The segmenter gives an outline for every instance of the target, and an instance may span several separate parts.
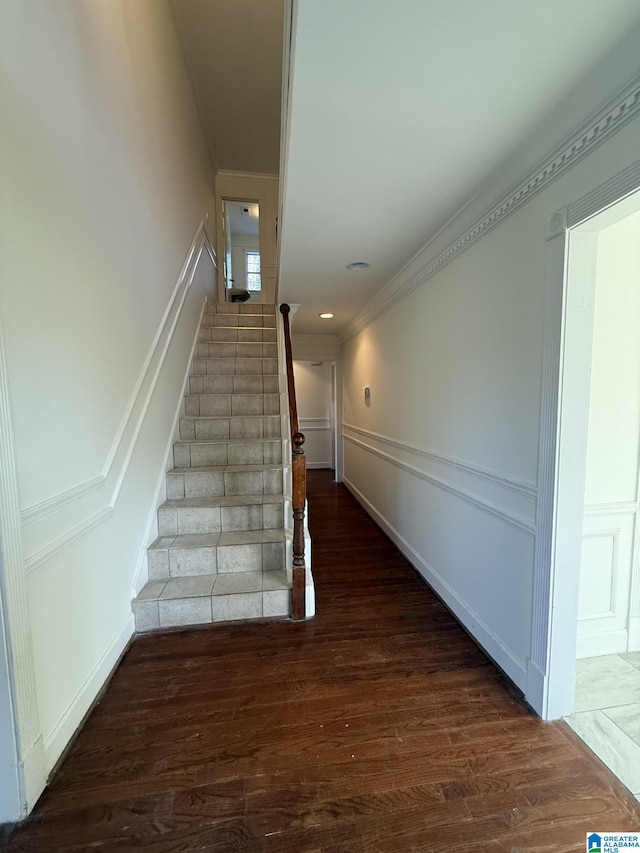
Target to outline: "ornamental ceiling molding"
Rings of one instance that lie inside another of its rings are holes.
[[[638,76],[617,95],[609,101],[574,133],[545,158],[478,220],[474,225],[410,279],[394,278],[381,288],[364,309],[347,324],[342,335],[343,341],[359,333],[393,305],[410,294],[436,273],[482,238],[485,234],[503,221],[618,131],[626,124],[640,114],[640,76]]]

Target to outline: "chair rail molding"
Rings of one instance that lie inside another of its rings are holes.
[[[360,332],[399,301],[408,296],[449,263],[473,245],[492,229],[506,219],[628,123],[640,114],[640,76],[635,78],[596,112],[575,132],[568,137],[535,167],[521,178],[510,190],[466,231],[415,274],[407,279],[405,267],[377,292],[364,309],[347,324],[341,336],[343,342]],[[570,226],[576,223],[578,216],[585,218],[586,214],[577,203],[569,208],[568,221]],[[426,251],[434,240],[430,240],[420,251]],[[633,182],[633,174],[620,179]],[[600,199],[594,196],[588,203],[599,203]],[[624,172],[633,172],[634,166]]]
[[[303,432],[314,431],[326,431],[331,429],[331,420],[328,418],[299,418],[299,423],[300,427]]]
[[[638,505],[636,501],[614,501],[610,502],[594,503],[585,505],[584,513],[586,517],[612,516],[619,515],[632,515],[637,513]]]
[[[28,571],[34,571],[90,530],[110,517],[116,505],[140,433],[199,262],[203,252],[207,252],[215,267],[216,255],[202,221],[197,229],[181,271],[135,384],[102,470],[99,475],[22,510],[21,515],[25,550],[29,551],[26,563]],[[55,525],[50,517],[62,514],[59,525]],[[81,502],[80,513],[74,507]],[[61,526],[65,533],[59,533]]]
[[[535,522],[519,514],[499,506],[483,497],[426,471],[351,435],[343,430],[343,438],[348,442],[421,479],[462,499],[482,511],[491,515],[501,521],[532,537],[536,535],[536,526]]]
[[[346,429],[369,438],[373,438],[385,443],[460,470],[487,480],[497,485],[507,488],[524,496],[535,499],[537,495],[536,485],[520,479],[496,472],[484,467],[465,461],[426,450],[400,441],[392,438],[351,424],[346,423],[342,425]]]
[[[409,561],[423,576],[463,625],[474,625],[473,636],[489,655],[516,684],[521,683],[526,671],[526,664],[516,656],[492,630],[486,623],[447,582],[432,565],[427,562],[413,547],[408,541],[391,523],[360,491],[346,476],[342,481],[356,499],[383,529]]]

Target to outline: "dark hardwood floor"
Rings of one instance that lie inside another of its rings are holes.
[[[0,846],[6,851],[162,851],[293,851],[297,853],[401,853],[405,851],[463,851],[469,853],[584,851],[587,830],[640,830],[640,805],[563,723],[542,723],[525,706],[394,547],[344,489],[332,482],[329,472],[309,472],[310,512],[318,616],[308,623],[237,624],[137,638],[29,821],[0,837]]]

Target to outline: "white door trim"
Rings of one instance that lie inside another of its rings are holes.
[[[545,323],[538,479],[537,535],[534,572],[534,599],[530,659],[528,663],[526,699],[544,719],[555,719],[571,713],[574,705],[578,599],[586,460],[590,369],[593,326],[593,306],[598,232],[640,208],[640,165],[638,161],[589,193],[553,215],[549,221],[545,298]]]

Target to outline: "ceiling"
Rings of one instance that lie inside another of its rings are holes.
[[[296,333],[337,333],[366,303],[448,220],[477,191],[533,129],[640,20],[639,0],[396,0],[299,0],[295,25],[281,237],[280,299],[300,305],[293,328]],[[371,267],[363,272],[349,272],[347,263],[367,260]],[[318,313],[334,311],[334,320],[321,321]]]
[[[232,236],[242,236],[259,237],[259,204],[255,202],[224,200],[225,208],[229,221],[229,231]]]
[[[279,170],[280,128],[284,0],[168,0],[181,44],[215,171],[219,169],[277,174]]]

